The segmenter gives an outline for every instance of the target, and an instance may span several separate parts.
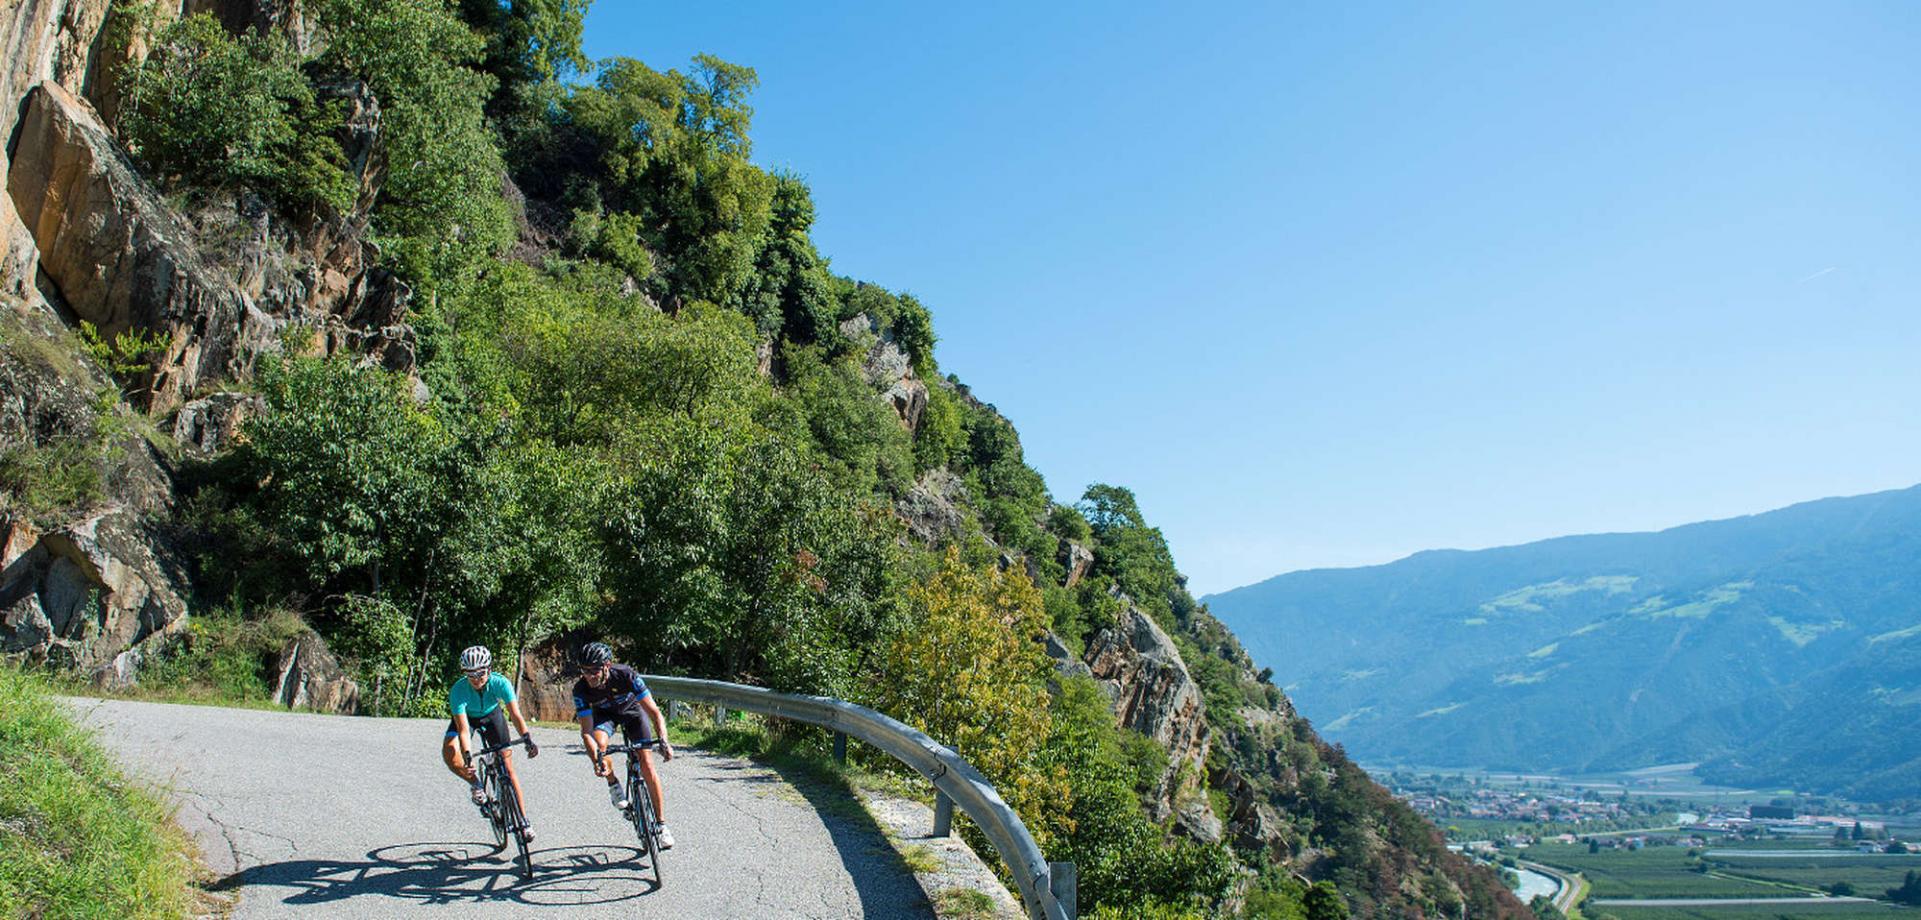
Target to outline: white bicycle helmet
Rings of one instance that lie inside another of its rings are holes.
[[[466,649],[461,654],[460,664],[462,671],[472,671],[491,667],[491,654],[485,646],[474,646]]]

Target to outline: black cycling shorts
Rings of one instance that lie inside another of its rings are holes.
[[[611,738],[615,727],[619,727],[630,743],[640,743],[653,740],[651,721],[644,711],[630,711],[607,714],[596,712],[592,714],[594,730]]]
[[[510,740],[509,724],[505,712],[505,706],[496,706],[490,713],[480,716],[467,715],[468,725],[480,736],[482,748],[503,744]],[[451,719],[444,737],[450,739],[458,734],[457,722]]]

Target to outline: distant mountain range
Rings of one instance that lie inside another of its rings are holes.
[[[1664,763],[1702,762],[1702,775],[1719,782],[1801,789],[1873,800],[1921,797],[1921,487],[1809,502],[1766,513],[1645,533],[1575,536],[1483,551],[1426,551],[1384,566],[1295,572],[1204,599],[1322,732],[1365,763],[1566,771],[1634,768]]]

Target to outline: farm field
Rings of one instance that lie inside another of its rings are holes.
[[[1592,887],[1592,896],[1598,898],[1709,898],[1772,897],[1790,893],[1778,885],[1752,880],[1711,876],[1692,871],[1693,861],[1685,848],[1659,847],[1637,850],[1607,849],[1591,854],[1584,845],[1540,844],[1518,852],[1520,857],[1585,875]]]
[[[1726,874],[1777,881],[1821,889],[1845,881],[1861,896],[1878,897],[1887,889],[1901,886],[1907,872],[1921,870],[1921,856],[1880,854],[1866,855],[1858,854],[1829,857],[1747,857],[1725,854],[1708,857]]]
[[[1921,920],[1921,910],[1905,909],[1891,905],[1852,903],[1822,903],[1817,899],[1810,899],[1809,904],[1755,905],[1719,907],[1655,907],[1589,906],[1582,911],[1590,920],[1605,915],[1624,920]]]

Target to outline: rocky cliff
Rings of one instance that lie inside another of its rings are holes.
[[[354,210],[288,220],[246,194],[202,196],[183,210],[137,170],[112,128],[125,67],[144,57],[146,32],[193,12],[211,12],[232,23],[281,28],[303,47],[315,40],[296,3],[204,0],[157,4],[143,26],[109,0],[16,0],[0,12],[0,91],[6,192],[0,199],[0,474],[8,480],[1,494],[0,653],[68,663],[107,681],[128,681],[138,667],[140,642],[172,632],[187,615],[191,594],[155,521],[172,506],[172,465],[179,456],[212,454],[258,403],[242,389],[260,356],[287,346],[325,353],[347,351],[401,372],[414,368],[414,334],[405,321],[408,291],[376,265],[378,253],[362,238],[377,182],[378,109],[362,86],[344,85],[331,91],[346,113],[343,146],[362,190]],[[131,333],[149,345],[115,352],[114,343]]]

